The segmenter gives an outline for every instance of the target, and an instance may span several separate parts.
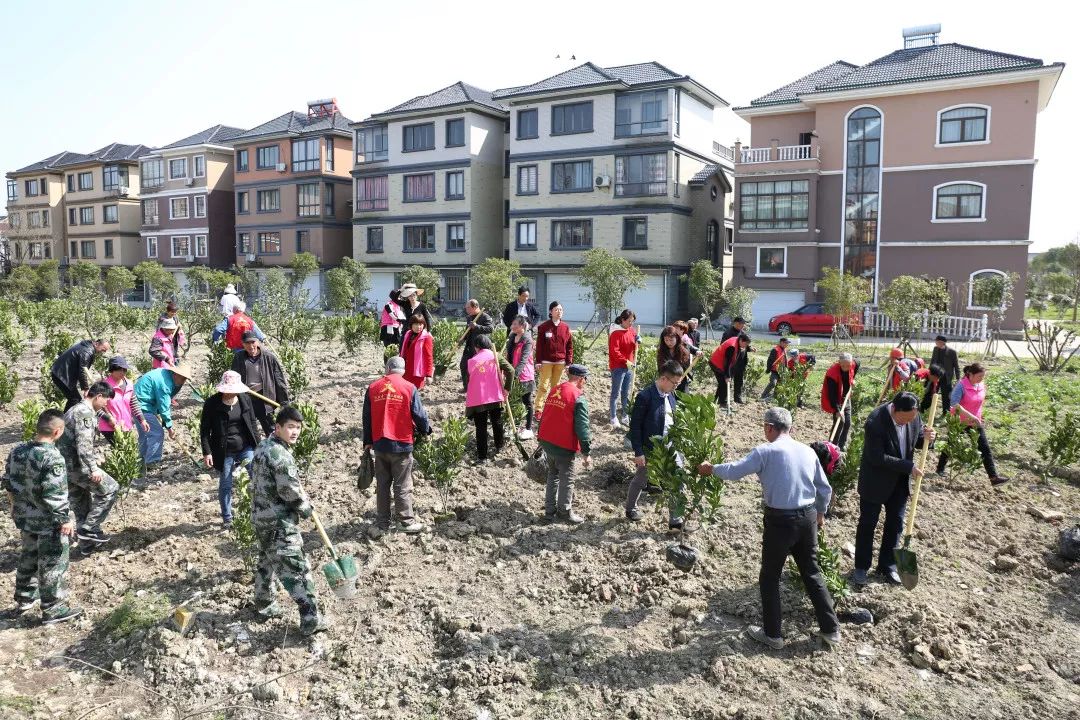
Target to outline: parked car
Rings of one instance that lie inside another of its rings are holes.
[[[822,334],[831,335],[833,328],[837,323],[836,317],[824,312],[823,303],[809,303],[794,311],[774,316],[769,320],[768,327],[770,331],[785,335],[793,333],[800,334]],[[863,331],[862,319],[857,315],[853,315],[844,323],[853,336]]]

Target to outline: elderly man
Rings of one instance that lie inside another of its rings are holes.
[[[230,282],[224,289],[219,305],[221,314],[226,318],[232,315],[234,307],[242,303],[236,292],[235,286]]]
[[[936,437],[934,431],[924,426],[918,410],[918,399],[913,393],[901,392],[889,403],[880,406],[870,413],[865,424],[865,438],[858,480],[860,511],[856,535],[854,569],[851,579],[855,585],[866,585],[873,554],[873,541],[881,509],[885,508],[885,519],[877,565],[878,572],[888,583],[901,584],[893,553],[900,539],[909,493],[909,480],[923,476],[922,470],[915,466],[915,450]]]
[[[65,412],[83,399],[83,392],[92,384],[89,372],[97,355],[110,352],[110,343],[104,340],[84,340],[76,343],[60,354],[51,366],[50,376],[54,385],[66,399]]]
[[[464,307],[467,323],[464,338],[464,345],[462,357],[459,366],[464,390],[467,390],[469,380],[468,361],[478,352],[475,343],[477,338],[482,335],[490,335],[494,329],[494,321],[487,313],[483,312],[478,301],[474,299],[469,299]]]
[[[517,299],[507,304],[504,309],[502,316],[503,323],[509,331],[515,318],[519,316],[525,317],[528,322],[530,328],[536,327],[540,320],[540,315],[534,304],[530,302],[530,293],[528,287],[524,285],[518,288],[518,292]]]
[[[108,542],[109,537],[101,531],[101,526],[115,502],[119,488],[118,483],[98,466],[94,451],[94,438],[98,422],[97,417],[106,407],[114,392],[109,384],[103,381],[91,385],[85,398],[65,413],[65,431],[55,445],[64,458],[67,468],[70,501],[77,523],[77,533],[82,554],[87,555],[97,547]]]
[[[265,336],[251,317],[245,314],[246,307],[242,300],[232,307],[232,314],[223,319],[212,331],[211,339],[215,344],[224,338],[226,346],[233,351],[238,351],[242,349],[244,334],[251,330],[261,342],[266,340]]]
[[[853,385],[860,366],[850,353],[844,352],[839,355],[838,361],[827,370],[824,378],[821,393],[821,406],[823,411],[832,415],[834,427],[839,422],[835,443],[841,450],[845,449],[849,434],[851,422],[851,405],[845,401]]]
[[[363,406],[363,439],[365,450],[374,449],[377,506],[375,528],[368,533],[377,538],[388,531],[391,525],[391,490],[394,497],[394,510],[401,528],[406,534],[417,534],[423,530],[423,524],[416,520],[412,504],[412,456],[415,432],[430,436],[432,430],[419,393],[413,385],[404,379],[405,364],[403,358],[396,356],[387,361],[386,375],[368,385]]]
[[[542,415],[538,436],[539,443],[547,455],[548,470],[545,498],[545,520],[549,522],[560,519],[571,524],[581,524],[585,519],[571,510],[574,491],[574,466],[578,452],[584,456],[583,465],[586,470],[591,469],[590,452],[590,432],[589,411],[585,390],[588,373],[586,366],[572,363],[567,370],[569,379],[553,388],[547,398]]]
[[[140,454],[145,465],[153,465],[161,461],[165,434],[171,439],[175,439],[171,413],[172,398],[177,395],[191,375],[191,369],[184,364],[170,368],[157,368],[143,375],[135,382],[135,395],[148,429],[138,424]]]
[[[239,374],[241,383],[250,390],[258,393],[281,406],[288,404],[289,398],[289,389],[287,377],[279,360],[275,354],[262,346],[261,339],[255,331],[249,330],[242,335],[243,351],[234,355],[231,369]],[[272,430],[274,406],[254,397],[252,403],[255,415],[265,434],[269,436]]]
[[[763,627],[752,626],[747,629],[749,637],[774,649],[783,648],[779,583],[787,555],[793,556],[814,609],[819,627],[818,636],[831,647],[840,641],[838,620],[817,559],[817,531],[823,524],[832,495],[832,491],[816,454],[810,447],[794,440],[789,433],[792,423],[790,411],[774,406],[764,414],[764,432],[767,442],[756,447],[749,455],[735,462],[713,465],[706,462],[698,468],[702,476],[711,474],[728,481],[734,481],[751,474],[757,474],[763,490],[764,521],[763,542],[759,579],[763,616]]]
[[[701,346],[701,335],[699,329],[699,322],[698,318],[692,317],[687,320],[688,329],[686,333],[686,336],[691,344],[695,347],[700,348]]]

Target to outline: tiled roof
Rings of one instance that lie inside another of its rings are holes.
[[[350,132],[349,125],[352,121],[339,113],[326,117],[309,118],[305,113],[290,111],[261,125],[241,133],[231,138],[231,143],[261,136],[276,135],[288,135],[297,136],[309,133],[316,133],[332,131]]]
[[[131,160],[135,160],[151,152],[153,148],[143,145],[129,145],[113,143],[90,154],[93,160],[104,162]]]
[[[655,62],[648,62],[628,65],[604,68],[605,72],[631,85],[659,82],[681,80],[686,78]]]
[[[153,150],[149,147],[144,145],[130,145],[114,143],[87,154],[65,151],[49,157],[13,172],[18,173],[41,171],[48,171],[93,162],[135,161]]]
[[[589,62],[529,85],[501,89],[492,93],[494,99],[552,91],[600,86],[614,84],[630,87],[658,82],[686,80],[686,76],[682,76],[655,62],[651,62],[603,68]]]
[[[200,132],[164,146],[162,149],[182,147],[212,143],[222,143],[228,141],[244,132],[244,129],[231,127],[219,124],[206,129]]]
[[[702,185],[711,177],[719,171],[721,167],[719,164],[707,164],[691,178],[688,184],[691,186]]]
[[[859,66],[841,60],[830,64],[752,101],[751,105],[764,105],[776,103],[795,102],[800,94],[812,91],[821,84],[829,82],[855,69]]]
[[[508,107],[494,100],[491,92],[476,87],[460,81],[430,94],[415,97],[384,112],[379,115],[440,108],[472,103],[478,104],[502,112],[508,112]]]

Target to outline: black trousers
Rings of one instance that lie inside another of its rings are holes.
[[[885,518],[878,558],[878,570],[882,571],[895,566],[894,550],[898,547],[904,521],[908,496],[908,485],[906,480],[899,480],[890,496],[885,503],[873,502],[860,498],[860,513],[856,533],[854,566],[858,569],[869,570],[872,562],[874,537],[881,509],[885,508]]]
[[[734,399],[737,403],[742,401],[742,391],[745,374],[748,363],[748,353],[740,352],[732,369],[732,373],[734,394]]]
[[[765,508],[763,540],[759,581],[763,615],[763,626],[767,637],[781,638],[781,616],[780,579],[788,554],[793,557],[813,606],[819,627],[825,633],[835,632],[839,626],[832,599],[827,589],[817,558],[817,527],[815,506],[797,510],[784,511]]]
[[[984,468],[989,478],[993,478],[997,477],[996,466],[984,427],[968,427],[967,432],[978,432],[977,445],[982,458]],[[943,452],[939,456],[937,467],[937,472],[940,473],[944,472],[949,457]]]
[[[938,384],[938,390],[942,397],[940,405],[944,413],[948,413],[951,407],[950,397],[953,387],[951,381],[943,377]],[[930,408],[934,394],[935,394],[929,386],[924,393],[923,399],[920,405],[920,410],[924,412]]]
[[[845,449],[851,426],[851,411],[850,404],[844,408],[844,412],[834,441],[841,450]],[[833,422],[836,423],[839,413],[833,413]]]
[[[715,397],[717,403],[722,406],[726,405],[727,401],[727,377],[726,373],[720,370],[715,366],[710,363],[710,367],[713,372],[717,382],[717,389]]]
[[[72,407],[81,402],[84,395],[76,383],[75,388],[71,388],[59,380],[56,376],[50,375],[52,381],[54,385],[63,395],[66,399],[66,403],[64,409],[65,413]]]
[[[469,380],[468,365],[468,360],[476,353],[466,353],[463,354],[459,364],[459,368],[464,389],[467,390]]]
[[[484,460],[488,458],[488,439],[487,426],[490,421],[494,437],[496,452],[504,446],[504,430],[502,420],[502,407],[498,405],[492,405],[486,410],[474,412],[473,419],[476,430],[476,441],[478,458]]]
[[[534,412],[533,401],[534,391],[530,391],[522,394],[522,402],[525,408],[525,429],[531,430],[533,425],[533,416]]]

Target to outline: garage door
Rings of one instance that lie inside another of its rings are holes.
[[[389,292],[395,288],[394,272],[371,272],[371,287],[366,294],[366,304],[380,308],[388,301]]]
[[[584,324],[591,320],[595,311],[593,304],[589,301],[581,298],[587,296],[588,291],[579,284],[576,276],[569,274],[549,274],[546,278],[546,297],[549,303],[557,300],[564,307],[564,318],[567,322]],[[541,314],[546,320],[546,307],[541,309]]]
[[[664,276],[647,276],[645,287],[633,289],[626,294],[624,301],[625,306],[633,311],[637,317],[637,323],[644,325],[661,326],[665,325],[664,310]]]
[[[801,291],[759,291],[752,304],[752,311],[751,328],[767,330],[769,319],[775,315],[795,310],[805,304],[805,293]]]

